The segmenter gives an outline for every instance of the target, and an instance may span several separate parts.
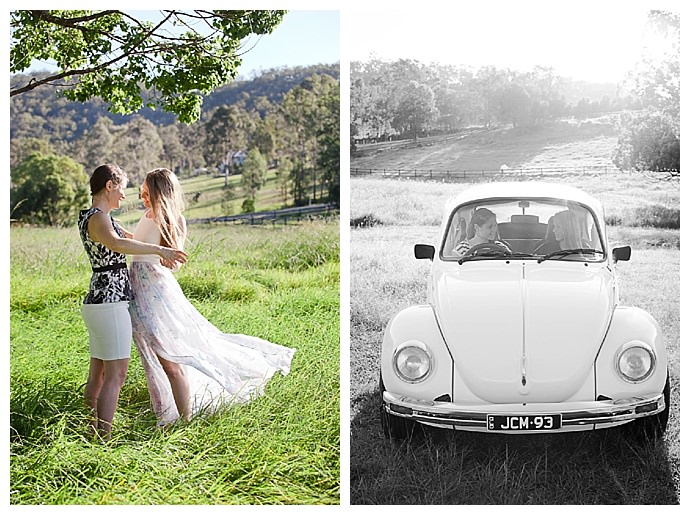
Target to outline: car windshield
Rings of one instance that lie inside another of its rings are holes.
[[[561,199],[513,199],[489,200],[461,205],[452,214],[445,229],[440,259],[463,262],[480,259],[504,259],[508,257],[518,259],[581,261],[599,261],[604,258],[603,239],[592,213],[585,205]]]

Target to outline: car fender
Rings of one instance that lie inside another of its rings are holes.
[[[382,344],[380,365],[382,378],[385,390],[419,399],[433,400],[444,395],[452,395],[452,378],[453,362],[439,328],[433,308],[429,305],[415,305],[401,310],[390,319],[385,330]],[[413,384],[406,382],[399,378],[394,369],[393,359],[396,349],[405,343],[411,341],[422,342],[432,354],[432,370],[426,379],[418,383]]]
[[[610,326],[605,337],[596,361],[597,395],[602,395],[614,399],[628,398],[637,395],[651,393],[658,393],[663,391],[667,375],[667,353],[660,326],[650,314],[641,308],[625,306],[620,306],[615,309]],[[614,367],[617,354],[622,345],[634,341],[644,342],[652,348],[656,356],[656,366],[652,375],[644,381],[639,383],[630,383],[621,378]]]

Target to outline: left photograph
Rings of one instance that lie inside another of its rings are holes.
[[[10,505],[126,505],[130,504],[331,505],[340,504],[340,20],[339,11],[277,10],[215,11],[206,10],[128,11],[10,11],[10,337]]]

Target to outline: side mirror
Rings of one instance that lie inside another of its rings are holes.
[[[621,261],[629,261],[631,254],[631,247],[629,246],[614,248],[612,252],[613,256],[614,263]]]
[[[433,246],[424,244],[415,244],[414,251],[416,259],[429,259],[433,261],[435,254],[435,249]]]

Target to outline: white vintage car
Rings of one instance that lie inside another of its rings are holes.
[[[539,433],[593,430],[628,424],[635,434],[653,438],[665,432],[668,419],[670,392],[665,344],[658,324],[645,310],[620,305],[615,263],[630,259],[631,247],[611,248],[607,239],[603,208],[597,200],[576,188],[523,181],[519,183],[491,183],[473,187],[447,202],[438,245],[415,244],[415,257],[432,260],[428,288],[428,304],[406,307],[391,318],[384,332],[381,354],[381,418],[385,435],[396,438],[407,438],[417,424],[460,430],[494,433]],[[473,216],[481,209],[495,213],[494,240],[473,245],[469,244],[483,228],[472,226]],[[570,241],[556,221],[569,219]]]

